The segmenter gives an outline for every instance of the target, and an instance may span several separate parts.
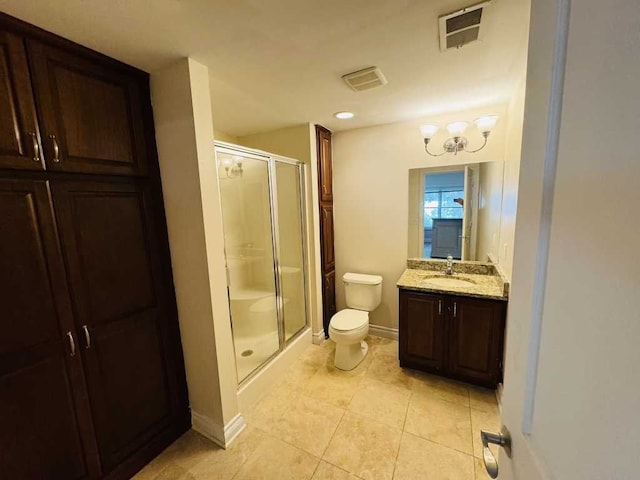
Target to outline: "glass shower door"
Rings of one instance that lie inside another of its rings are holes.
[[[275,171],[277,195],[277,231],[279,243],[280,289],[284,321],[284,335],[286,342],[306,326],[305,296],[304,243],[303,218],[301,186],[301,166],[275,157]]]
[[[228,276],[229,296],[238,380],[242,381],[278,351],[280,347],[275,263],[274,258],[274,235],[272,221],[269,169],[269,158],[222,148],[217,148],[218,173],[222,208]]]

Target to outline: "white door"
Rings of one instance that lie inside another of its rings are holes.
[[[637,144],[640,104],[637,87],[640,76],[640,18],[636,0],[584,0],[573,2],[569,13],[567,0],[542,0],[532,2],[526,107],[518,199],[514,265],[508,318],[502,420],[512,435],[512,457],[499,456],[499,480],[628,480],[640,478],[640,312],[638,296],[640,289],[640,256],[638,252],[640,233],[640,167]],[[608,248],[616,238],[616,251]],[[562,48],[565,33],[567,49]]]

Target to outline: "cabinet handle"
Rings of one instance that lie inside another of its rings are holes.
[[[60,162],[59,151],[59,146],[55,135],[52,134],[48,136],[52,141],[54,152],[53,162],[58,163]]]
[[[33,161],[38,162],[40,162],[40,147],[38,141],[37,136],[35,132],[29,132],[29,137],[30,135],[32,139],[33,151],[34,152]]]
[[[439,315],[442,315],[442,300],[439,300],[438,303],[438,311]]]
[[[457,302],[454,302],[453,305],[453,316],[456,317],[457,315]]]
[[[91,339],[89,331],[87,325],[83,325],[82,328],[84,333],[85,339],[85,344],[86,342],[85,348],[87,349],[91,348]]]
[[[70,350],[70,355],[71,357],[75,356],[76,352],[76,347],[74,339],[72,334],[70,331],[66,333],[67,337],[68,337]]]

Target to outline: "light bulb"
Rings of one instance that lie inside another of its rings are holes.
[[[484,133],[485,132],[490,132],[494,128],[496,124],[498,119],[498,115],[487,115],[480,117],[474,121],[475,124],[480,132]]]
[[[422,134],[425,139],[430,139],[438,132],[439,128],[439,126],[434,124],[426,124],[419,127]]]
[[[227,169],[232,167],[234,162],[233,161],[231,158],[225,156],[225,157],[222,158],[221,162],[220,162],[223,167]]]
[[[468,123],[463,121],[458,121],[456,122],[452,122],[447,125],[447,129],[451,135],[456,136],[461,136],[465,131],[468,126]]]
[[[353,112],[343,111],[342,112],[338,112],[334,114],[335,117],[339,119],[350,119],[354,117],[355,116]]]

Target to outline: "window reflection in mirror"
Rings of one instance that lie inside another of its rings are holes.
[[[497,256],[502,200],[503,162],[484,162],[464,165],[415,169],[409,170],[409,210],[408,256],[414,258],[445,258],[450,255],[455,259],[480,261],[485,262]]]

